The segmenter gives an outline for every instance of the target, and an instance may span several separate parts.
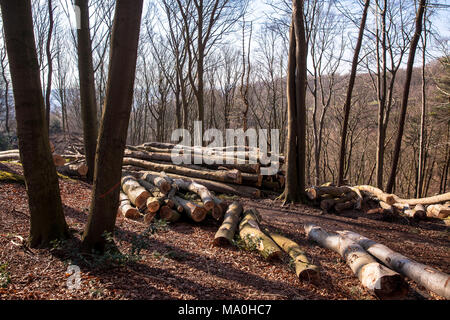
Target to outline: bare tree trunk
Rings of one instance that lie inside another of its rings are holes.
[[[422,28],[423,17],[425,9],[426,4],[427,0],[420,0],[420,1],[416,18],[416,24],[415,33],[411,42],[409,55],[407,65],[405,85],[404,86],[399,124],[392,162],[391,171],[386,190],[389,194],[392,192],[394,187],[400,154],[403,135],[404,127],[406,116],[408,104],[409,92],[411,81],[415,56],[416,49],[421,36]]]
[[[53,60],[51,49],[51,44],[54,25],[54,20],[53,11],[52,0],[48,0],[49,27],[46,46],[46,51],[48,70],[47,79],[47,83],[45,96],[46,116],[47,126],[47,130],[49,130],[50,124],[51,99],[52,87]]]
[[[117,0],[112,33],[108,83],[105,105],[100,130],[95,169],[93,190],[89,218],[83,236],[82,245],[84,249],[89,251],[94,250],[104,251],[106,240],[103,236],[106,231],[113,234],[118,206],[123,157],[125,147],[134,88],[134,84],[141,17],[143,5],[143,0],[128,1],[124,0]]]
[[[80,83],[80,91],[81,109],[84,138],[84,145],[87,165],[89,169],[88,174],[88,180],[92,182],[94,177],[95,160],[95,156],[98,134],[98,130],[97,111],[94,75],[92,56],[92,47],[90,35],[89,18],[89,9],[88,0],[76,0],[75,3],[80,9],[80,27],[77,31],[78,43],[78,67]]]
[[[41,247],[48,246],[52,240],[65,238],[69,236],[68,229],[64,217],[59,188],[58,179],[53,161],[46,127],[45,108],[40,79],[40,74],[35,44],[33,28],[31,5],[31,1],[16,1],[2,0],[0,3],[4,28],[14,94],[20,154],[27,188],[28,200],[31,218],[30,243],[31,247]]]
[[[358,39],[355,50],[353,59],[352,66],[347,93],[346,101],[344,107],[344,120],[342,130],[340,147],[339,168],[338,181],[338,185],[343,185],[344,183],[345,160],[346,154],[346,144],[348,127],[351,105],[352,96],[354,85],[356,78],[357,68],[359,60],[359,54],[361,49],[364,32],[370,0],[366,0],[364,7],[363,15],[361,21],[359,32]]]

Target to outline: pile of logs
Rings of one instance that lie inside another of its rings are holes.
[[[328,184],[317,187],[312,187],[306,190],[308,198],[314,201],[316,205],[320,207],[324,213],[340,213],[346,210],[363,210],[366,214],[380,213],[386,215],[398,214],[417,219],[435,218],[446,219],[450,214],[450,193],[419,199],[403,199],[393,194],[388,194],[377,188],[365,185],[351,187],[349,186],[343,186],[339,187]]]
[[[73,159],[72,155],[67,157],[75,161],[66,162],[65,157],[56,153],[54,144],[50,141],[50,146],[52,154],[54,164],[60,174],[73,177],[82,178],[86,176],[88,171],[88,168],[84,161],[84,157],[80,153],[78,159]],[[20,153],[18,149],[17,149],[0,152],[0,161],[20,161]]]
[[[312,224],[304,225],[307,238],[330,250],[337,252],[352,270],[358,278],[363,286],[381,299],[398,299],[404,297],[408,291],[408,287],[403,277],[407,277],[420,285],[437,294],[448,299],[450,298],[450,276],[438,270],[423,264],[417,262],[398,253],[383,245],[358,234],[353,232],[348,231],[328,232],[320,227]]]

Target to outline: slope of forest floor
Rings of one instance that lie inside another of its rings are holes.
[[[62,243],[55,243],[51,250],[30,249],[20,243],[19,236],[26,240],[29,232],[29,214],[25,185],[17,182],[0,182],[0,299],[250,299],[292,300],[315,299],[376,299],[365,290],[339,255],[306,240],[303,224],[310,222],[317,224],[328,230],[351,230],[378,241],[407,256],[444,272],[450,273],[450,235],[448,227],[438,220],[416,222],[402,218],[384,222],[380,216],[351,211],[339,216],[321,214],[320,210],[302,205],[281,206],[281,202],[270,199],[259,200],[240,199],[245,208],[256,207],[263,217],[263,225],[273,231],[278,231],[304,246],[311,260],[321,268],[321,280],[319,285],[300,282],[290,268],[288,259],[278,262],[269,262],[255,252],[246,251],[234,246],[227,248],[216,248],[211,245],[219,224],[211,219],[197,225],[189,222],[179,222],[161,229],[147,237],[142,236],[147,228],[144,224],[118,218],[114,239],[123,256],[113,253],[107,262],[98,256],[84,261],[78,252],[80,238],[87,220],[90,198],[91,186],[83,182],[60,178],[60,188],[66,219],[74,238]],[[70,291],[67,286],[69,264],[78,264],[81,269],[81,289]],[[442,299],[409,280],[410,288],[407,299]],[[21,175],[21,166],[1,163],[0,170]],[[130,255],[132,248],[143,248],[140,252]]]

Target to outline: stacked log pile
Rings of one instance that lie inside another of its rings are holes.
[[[343,186],[339,187],[328,184],[317,187],[312,187],[306,190],[307,196],[311,200],[326,213],[334,213],[339,214],[346,210],[363,210],[366,214],[380,213],[384,215],[401,215],[420,220],[428,218],[435,218],[444,219],[450,216],[450,193],[419,199],[403,199],[393,194],[388,194],[377,188],[365,185],[350,187],[352,186]]]

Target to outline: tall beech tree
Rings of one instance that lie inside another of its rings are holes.
[[[34,37],[31,6],[31,2],[27,0],[20,1],[0,0],[1,8],[12,83],[15,103],[16,116],[20,155],[23,167],[27,190],[31,221],[30,238],[30,247],[44,247],[49,245],[52,240],[65,238],[69,235],[63,212],[57,175],[51,153],[45,115],[45,109]]]
[[[417,46],[421,37],[424,13],[427,1],[425,0],[420,0],[416,16],[415,26],[415,32],[411,42],[407,65],[405,81],[403,91],[399,123],[394,150],[391,171],[386,190],[388,193],[392,193],[394,188],[401,148],[408,104],[409,94],[415,57]]]
[[[120,182],[122,173],[123,156],[127,137],[127,133],[133,97],[138,45],[143,4],[143,0],[117,0],[114,21],[112,30],[111,49],[106,97],[100,126],[95,165],[94,181],[90,211],[88,222],[83,235],[82,246],[85,251],[93,250],[103,252],[106,244],[105,233],[113,233],[116,219],[116,215],[119,203]]]
[[[303,201],[304,197],[305,183],[305,166],[306,144],[306,100],[307,62],[307,45],[305,32],[304,15],[304,0],[293,0],[293,4],[292,21],[290,29],[290,38],[288,64],[287,87],[288,113],[287,161],[287,177],[284,192],[281,197],[286,202],[298,202]]]
[[[96,102],[95,83],[92,53],[92,44],[90,35],[89,14],[89,0],[75,0],[75,5],[78,6],[80,13],[80,24],[77,30],[77,36],[78,64],[80,88],[80,99],[84,138],[84,146],[86,157],[86,161],[89,169],[88,174],[88,179],[93,182],[95,163],[95,156],[98,134],[97,107]]]
[[[348,126],[351,107],[352,96],[357,73],[357,69],[359,61],[359,54],[361,50],[362,43],[367,16],[368,11],[370,3],[370,0],[366,0],[362,17],[360,25],[358,38],[354,53],[351,72],[347,91],[346,100],[344,106],[344,119],[341,136],[339,166],[338,181],[338,185],[343,185],[344,183],[346,150],[347,138]]]

